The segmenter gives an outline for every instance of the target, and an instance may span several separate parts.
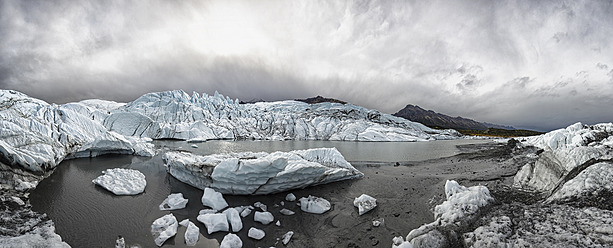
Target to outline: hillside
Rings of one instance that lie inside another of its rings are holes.
[[[485,130],[489,128],[486,124],[470,119],[461,117],[453,117],[435,112],[431,110],[426,110],[418,106],[409,104],[405,108],[392,115],[404,118],[413,121],[418,122],[430,127],[435,128],[449,129],[464,130]]]

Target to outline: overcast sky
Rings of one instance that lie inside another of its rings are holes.
[[[3,0],[0,4],[0,88],[17,90],[50,102],[59,103],[94,98],[122,101],[130,101],[147,92],[177,89],[211,94],[217,91],[232,98],[276,100],[302,98],[318,95],[335,98],[393,114],[409,103],[450,115],[538,130],[550,130],[577,122],[592,123],[613,121],[613,3],[609,1],[492,1],[488,0],[444,1],[223,1],[100,1],[46,0],[37,1]]]

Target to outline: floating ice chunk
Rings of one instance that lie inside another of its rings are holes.
[[[202,202],[204,206],[207,206],[212,208],[213,209],[217,210],[221,210],[227,207],[228,207],[228,205],[224,198],[222,194],[218,192],[211,188],[204,188],[204,193],[202,197]]]
[[[294,232],[293,231],[289,231],[283,235],[282,238],[282,243],[285,245],[287,245],[290,241],[292,237],[294,234]]]
[[[274,216],[269,212],[264,212],[256,211],[254,217],[254,221],[262,223],[262,224],[267,225],[274,221]]]
[[[265,232],[262,230],[258,229],[254,227],[251,227],[248,232],[248,237],[258,240],[260,240],[264,238],[265,236]]]
[[[185,238],[186,245],[190,246],[194,246],[197,242],[199,238],[199,228],[192,222],[188,220],[190,219],[186,219],[178,223],[182,226],[187,227],[187,229],[184,236]]]
[[[286,201],[288,201],[292,202],[296,200],[296,196],[292,193],[288,193],[285,198]]]
[[[187,203],[188,203],[188,199],[183,198],[183,194],[181,193],[173,193],[175,194],[171,194],[160,204],[159,209],[162,210],[173,210],[185,208]]]
[[[238,232],[242,229],[243,225],[242,224],[242,220],[238,212],[235,208],[229,208],[223,212],[226,215],[227,219],[227,220],[231,226],[233,232]]]
[[[108,169],[102,172],[103,174],[92,181],[93,183],[98,185],[110,191],[116,195],[134,195],[142,193],[144,191],[146,184],[145,176],[141,172],[137,170],[120,168],[115,168],[113,169]]]
[[[229,231],[229,225],[227,219],[226,214],[220,213],[216,214],[210,214],[198,215],[197,220],[203,223],[207,229],[208,234],[210,234],[219,231]]]
[[[359,213],[359,215],[362,215],[369,211],[373,209],[377,206],[376,203],[376,199],[368,195],[364,194],[362,194],[362,195],[354,199],[354,207],[358,207]]]
[[[284,215],[294,215],[295,213],[295,212],[288,209],[283,208],[283,209],[280,210],[280,213]]]
[[[193,148],[197,148],[199,147],[195,144],[192,144],[191,147]]]
[[[118,236],[118,237],[116,241],[115,248],[125,248],[125,240],[122,236]]]
[[[218,211],[214,209],[203,209],[199,211],[199,215],[210,214],[218,213]]]
[[[240,214],[243,218],[249,215],[250,213],[251,215],[252,209],[250,208],[245,208]]]
[[[260,202],[256,202],[255,204],[254,202],[254,207],[259,208],[263,211],[267,211],[267,206],[264,204]]]
[[[221,243],[219,248],[242,248],[243,246],[242,239],[241,241],[240,237],[235,234],[231,233],[230,233],[225,236],[224,237]]]
[[[274,224],[277,226],[281,226],[281,224],[279,220],[276,220],[278,221]]]
[[[321,214],[331,209],[331,205],[330,202],[323,198],[313,196],[309,195],[307,198],[303,197],[299,199],[301,210],[308,213]]]
[[[170,213],[159,218],[154,221],[151,227],[151,232],[154,238],[154,240],[157,246],[161,246],[166,240],[172,237],[177,234],[178,223],[174,215]]]

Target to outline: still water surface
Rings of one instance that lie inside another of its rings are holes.
[[[216,247],[226,233],[220,232],[208,235],[204,226],[196,220],[199,210],[203,209],[200,200],[202,191],[180,182],[168,174],[159,155],[152,158],[131,156],[110,155],[93,158],[72,159],[62,162],[50,177],[42,181],[31,194],[30,199],[35,211],[46,213],[55,223],[57,233],[73,247],[113,247],[117,235],[124,236],[128,245],[137,245],[141,247],[155,247],[150,230],[151,223],[170,211],[160,211],[158,205],[171,193],[181,192],[189,201],[187,208],[172,211],[179,221],[188,218],[200,228],[201,235],[196,247]],[[453,140],[409,143],[403,142],[342,142],[320,141],[213,141],[197,144],[197,148],[190,147],[192,144],[180,141],[155,141],[156,146],[160,151],[171,150],[187,150],[197,154],[207,154],[250,151],[259,152],[287,151],[323,147],[335,147],[350,161],[394,162],[399,161],[418,161],[450,156],[460,153],[456,145],[484,143],[489,141],[471,140]],[[92,180],[100,175],[102,171],[109,168],[128,168],[140,170],[146,177],[147,185],[144,193],[134,196],[117,196],[93,184]],[[262,196],[225,196],[230,206],[249,205],[257,201],[261,201],[270,206],[274,204],[273,199],[283,199],[285,192],[276,195]],[[180,227],[176,237],[167,241],[163,247],[185,247],[183,236],[185,228]],[[246,217],[243,222],[245,228],[239,235],[247,247],[255,245],[275,245],[255,243],[246,236],[246,230],[255,223]]]

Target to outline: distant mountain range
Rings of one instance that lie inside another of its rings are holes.
[[[445,129],[468,130],[486,130],[490,128],[511,130],[515,130],[515,128],[511,126],[506,126],[476,121],[471,119],[460,117],[453,117],[435,112],[431,110],[426,110],[418,106],[409,104],[404,108],[392,115],[404,118],[412,121],[421,123],[429,127]]]
[[[347,102],[332,98],[327,98],[320,96],[315,96],[317,97],[313,97],[304,99],[295,99],[295,101],[299,101],[304,102],[310,104],[315,104],[325,102],[337,103],[346,104]]]

